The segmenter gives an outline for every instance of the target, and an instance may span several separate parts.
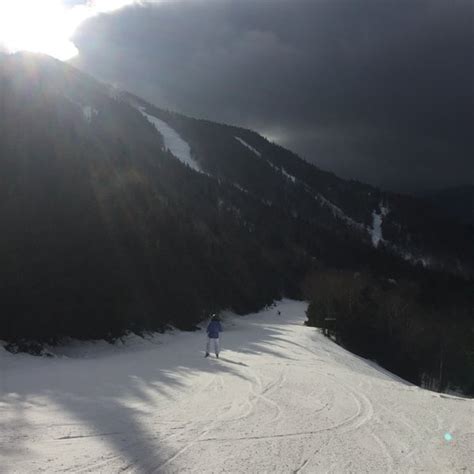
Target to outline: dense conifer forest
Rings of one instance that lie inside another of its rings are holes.
[[[474,287],[472,283],[441,274],[424,275],[418,279],[414,278],[397,280],[378,277],[364,273],[329,270],[322,270],[309,276],[305,283],[305,293],[310,302],[307,314],[309,325],[322,328],[326,335],[353,352],[376,361],[385,368],[416,384],[439,391],[452,390],[474,396]]]

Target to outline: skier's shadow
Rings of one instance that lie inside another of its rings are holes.
[[[219,359],[221,361],[231,364],[245,367],[249,367],[248,365],[242,362],[239,362],[233,361],[224,357],[220,356]]]

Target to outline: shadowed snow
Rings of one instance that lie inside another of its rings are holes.
[[[190,333],[176,332],[142,338],[130,335],[119,344],[72,342],[63,347],[49,348],[55,357],[46,358],[9,354],[0,347],[0,450],[2,457],[2,472],[230,472],[237,473],[260,472],[468,472],[472,463],[473,401],[430,392],[409,384],[371,362],[349,353],[304,324],[307,303],[284,300],[260,312],[243,317],[223,313],[222,357],[204,359],[205,331]],[[448,431],[451,437],[449,443],[444,438]]]

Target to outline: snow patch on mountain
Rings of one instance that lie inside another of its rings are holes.
[[[69,96],[69,95],[65,94],[64,97],[71,103],[78,107],[82,113],[82,115],[86,122],[91,123],[94,117],[95,117],[100,113],[97,109],[91,105],[83,102],[78,99]]]
[[[356,221],[347,215],[343,210],[320,194],[314,196],[317,201],[331,210],[334,216],[344,222],[349,226],[365,233],[368,233],[374,247],[378,248],[381,242],[384,243],[385,247],[408,262],[415,265],[420,264],[426,268],[433,268],[437,265],[435,259],[427,255],[419,254],[418,255],[406,248],[391,242],[383,239],[382,229],[383,219],[389,214],[390,210],[388,206],[381,203],[379,207],[379,211],[374,210],[372,214],[373,218],[372,227],[366,225]],[[306,187],[307,192],[312,193],[311,188]]]
[[[379,244],[382,239],[382,215],[377,213],[375,210],[372,214],[373,218],[373,225],[371,230],[370,231],[372,239],[372,242],[375,248],[377,248]]]
[[[113,100],[117,101],[121,100],[124,94],[124,92],[119,88],[115,85],[109,85],[107,89],[108,96]]]
[[[315,197],[321,204],[329,208],[332,212],[334,216],[345,222],[349,225],[363,231],[368,231],[367,226],[356,221],[343,212],[344,211],[320,194],[318,193]]]
[[[279,173],[283,174],[285,177],[294,183],[296,183],[297,179],[296,177],[290,174],[282,167],[281,168],[273,164],[271,161],[267,160],[266,160],[270,167]]]
[[[290,174],[282,167],[280,170],[284,176],[294,183],[298,182],[297,181],[297,178],[294,176]]]
[[[383,241],[382,228],[383,218],[389,213],[389,209],[382,204],[384,203],[380,203],[379,212],[375,210],[373,211],[372,216],[373,218],[372,227],[369,232],[371,236],[373,246],[377,249],[381,241]]]
[[[297,178],[289,173],[282,167],[281,168],[277,166],[269,160],[265,160],[271,168],[278,172],[282,174],[288,179],[294,183],[296,183],[297,179]],[[235,139],[245,147],[253,152],[256,156],[261,157],[262,157],[262,154],[257,150],[242,139],[240,137],[234,136]]]
[[[297,179],[297,178],[290,174],[286,172],[287,171],[283,168],[280,168],[267,159],[266,161],[271,168],[276,171],[276,172],[281,174],[294,183],[296,183]]]
[[[240,191],[246,194],[249,194],[249,191],[248,190],[237,183],[233,183],[233,186]]]
[[[89,105],[84,105],[86,106],[81,106],[82,108],[82,112],[84,117],[87,122],[91,123],[93,118],[94,117],[98,115],[98,110],[93,107]]]
[[[138,107],[138,109],[149,122],[154,125],[158,132],[163,136],[165,148],[169,150],[176,158],[197,172],[202,172],[201,168],[191,155],[191,149],[188,143],[172,128],[165,122],[147,113],[143,107]]]
[[[436,266],[436,261],[431,257],[424,255],[417,255],[405,249],[402,249],[398,246],[391,244],[391,247],[406,261],[416,265],[419,264],[426,268],[432,268]]]
[[[234,138],[242,144],[242,145],[250,150],[256,155],[260,157],[262,156],[261,153],[242,139],[239,137],[235,136]]]

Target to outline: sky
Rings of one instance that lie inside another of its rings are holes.
[[[127,5],[141,3],[130,0],[0,0],[0,49],[9,52],[15,52],[24,50],[48,54],[61,60],[67,60],[77,55],[79,52],[71,39],[77,28],[90,18],[100,14],[114,12]]]
[[[299,153],[306,160],[346,178],[356,179],[396,191],[417,192],[432,188],[474,184],[474,33],[474,2],[470,0],[159,0],[152,1],[114,0],[85,1],[81,0],[0,0],[1,5],[17,5],[17,28],[4,28],[9,24],[0,5],[0,43],[10,49],[21,49],[23,43],[64,59],[99,78],[131,91],[158,105],[194,116],[253,128],[272,140]],[[26,10],[35,13],[27,19]]]

